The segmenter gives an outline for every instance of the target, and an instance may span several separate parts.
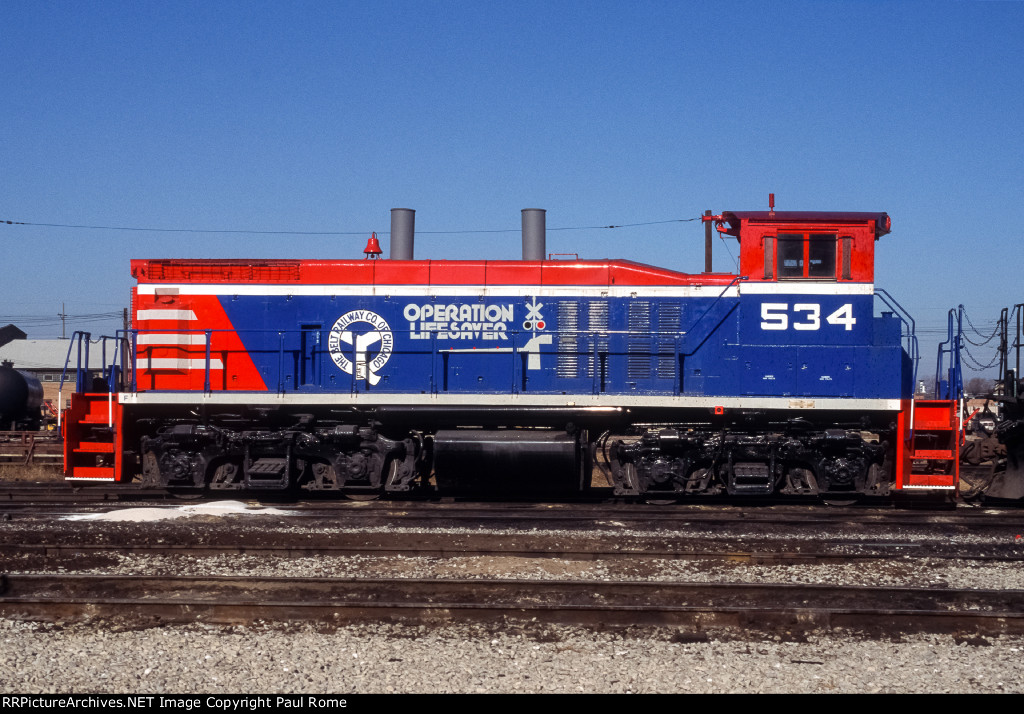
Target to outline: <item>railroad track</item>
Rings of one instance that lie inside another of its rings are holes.
[[[702,503],[659,506],[608,499],[595,499],[570,502],[503,502],[455,499],[366,502],[261,494],[257,503],[251,494],[228,492],[191,500],[180,500],[159,489],[141,489],[132,485],[70,487],[63,484],[0,484],[0,514],[29,516],[68,513],[73,506],[85,512],[105,511],[118,507],[177,508],[184,505],[200,505],[222,500],[243,499],[252,505],[267,504],[305,518],[338,518],[352,523],[420,526],[446,523],[451,526],[486,524],[490,526],[572,528],[584,525],[596,528],[673,528],[682,525],[790,524],[800,526],[832,526],[869,525],[900,526],[945,525],[952,528],[981,529],[1024,528],[1024,513],[1018,508],[968,508],[955,511],[895,508],[893,504],[832,508],[803,504],[770,505],[723,503]]]
[[[84,486],[79,484],[72,485],[62,481],[52,482],[0,482],[0,504],[46,505],[52,504],[109,502],[113,503],[145,500],[158,502],[173,498],[164,489],[143,489],[136,485],[97,484]]]
[[[258,620],[315,620],[339,625],[369,619],[410,623],[534,621],[598,626],[664,625],[696,628],[733,627],[762,630],[813,630],[841,628],[890,632],[938,631],[995,634],[1024,632],[1024,591],[963,590],[942,588],[875,587],[773,584],[511,580],[289,578],[66,575],[11,575],[0,578],[0,615],[49,620],[118,617],[156,623],[195,621],[242,624]]]
[[[756,565],[838,564],[867,563],[903,558],[928,558],[932,560],[970,562],[975,564],[1024,563],[1024,552],[1006,553],[977,553],[961,547],[955,552],[934,552],[917,544],[893,542],[818,544],[799,549],[784,541],[766,541],[747,549],[698,547],[686,539],[652,539],[611,546],[590,540],[553,541],[547,536],[513,537],[481,533],[455,537],[445,534],[406,533],[402,534],[335,534],[325,543],[276,544],[272,542],[240,544],[176,543],[87,543],[79,542],[52,544],[33,542],[0,542],[0,568],[23,570],[26,563],[37,563],[72,571],[77,568],[76,561],[84,561],[89,568],[100,559],[121,556],[210,558],[228,556],[266,557],[280,559],[301,558],[402,557],[414,558],[495,557],[557,559],[576,561],[632,561],[684,560],[740,563]]]
[[[854,559],[919,558],[1017,561],[1024,553],[1024,520],[1015,512],[984,513],[979,509],[937,514],[876,509],[854,510],[823,519],[816,509],[778,507],[759,509],[689,507],[651,510],[643,505],[450,503],[345,503],[325,510],[313,504],[273,504],[290,515],[260,515],[260,505],[252,507],[254,516],[141,522],[67,521],[60,516],[111,511],[112,504],[54,505],[0,509],[0,573],[6,560],[31,556],[71,560],[74,556],[125,553],[160,555],[274,555],[280,557],[362,555],[399,555],[443,557],[468,554],[561,558],[577,560],[630,557],[648,559],[724,559],[757,563],[846,562]],[[132,507],[177,508],[163,503],[141,502]]]
[[[903,567],[925,569],[908,583],[927,586],[944,577],[934,562],[970,561],[972,565],[997,570],[1024,560],[1024,543],[1011,534],[1024,528],[1016,513],[940,512],[851,509],[829,519],[806,507],[653,509],[639,504],[514,504],[439,502],[409,504],[373,503],[291,504],[299,515],[143,522],[70,521],[13,511],[12,520],[0,524],[0,572],[5,572],[0,610],[6,616],[59,620],[122,616],[141,624],[199,619],[214,622],[305,619],[337,623],[373,619],[431,622],[521,619],[611,626],[655,623],[696,628],[734,626],[768,631],[844,627],[882,631],[1024,632],[1024,591],[919,587],[794,585],[790,577],[733,571],[733,567],[861,564],[861,572],[902,572]],[[700,561],[676,570],[659,561]],[[591,564],[537,566],[555,559]],[[254,574],[234,578],[236,564]],[[852,577],[851,583],[886,582]],[[332,576],[277,578],[284,574]],[[110,503],[84,509],[111,510]]]

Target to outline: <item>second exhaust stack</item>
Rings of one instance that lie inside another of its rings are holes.
[[[546,256],[546,209],[522,209],[522,260],[543,261]]]

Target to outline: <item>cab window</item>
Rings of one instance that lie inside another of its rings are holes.
[[[778,274],[780,278],[805,277],[804,244],[803,236],[798,234],[779,234],[777,241],[777,256]]]
[[[776,236],[777,254],[777,270],[779,279],[836,279],[836,261],[837,239],[836,234],[814,233],[781,233]]]

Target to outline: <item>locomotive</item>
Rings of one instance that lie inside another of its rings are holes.
[[[392,209],[389,259],[372,236],[362,260],[133,259],[130,330],[103,341],[111,359],[100,388],[79,384],[63,417],[66,478],[77,481],[132,481],[174,490],[295,489],[331,491],[356,499],[414,492],[532,494],[573,493],[604,484],[620,496],[659,501],[712,495],[751,496],[791,495],[838,500],[913,491],[952,496],[957,489],[960,413],[956,399],[913,401],[917,348],[912,319],[889,294],[873,285],[875,244],[892,229],[887,213],[777,211],[767,210],[704,215],[708,247],[712,228],[740,244],[738,273],[684,273],[626,260],[546,256],[544,210],[523,210],[522,260],[415,260],[413,210]],[[89,351],[90,335],[77,335],[79,356]]]

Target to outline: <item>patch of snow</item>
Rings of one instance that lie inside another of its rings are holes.
[[[116,510],[102,513],[65,516],[64,520],[130,521],[139,522],[165,520],[195,516],[221,516],[242,514],[249,515],[291,515],[290,512],[275,508],[252,508],[238,501],[220,501],[203,504],[184,505],[174,508],[133,508]]]

